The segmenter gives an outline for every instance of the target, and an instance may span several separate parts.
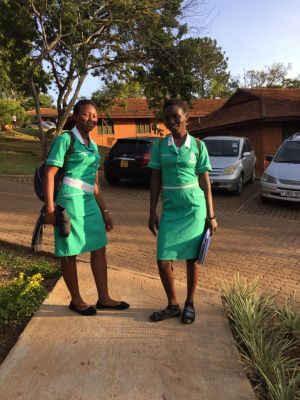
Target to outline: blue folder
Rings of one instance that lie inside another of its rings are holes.
[[[200,248],[199,253],[198,259],[198,263],[203,264],[204,264],[205,259],[208,252],[209,247],[211,240],[211,232],[210,228],[207,228],[204,235]]]

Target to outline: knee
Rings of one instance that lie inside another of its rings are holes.
[[[172,263],[168,260],[157,260],[158,268],[161,270],[167,270],[171,268],[172,270]]]

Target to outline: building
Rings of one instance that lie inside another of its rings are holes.
[[[157,121],[154,113],[148,106],[147,100],[144,98],[129,98],[124,101],[124,104],[115,105],[105,113],[99,114],[99,120],[97,132],[92,132],[93,139],[100,145],[111,146],[118,138],[143,135],[154,136],[160,134],[165,135],[167,131],[162,121]],[[225,100],[215,99],[197,99],[192,102],[192,105],[189,109],[189,116],[190,120],[194,121],[203,116],[214,111],[224,104]]]
[[[280,89],[258,88],[256,89],[240,89],[233,95],[217,110],[205,116],[198,121],[192,121],[189,125],[189,132],[195,136],[202,138],[209,136],[223,135],[234,136],[243,136],[249,138],[257,157],[257,171],[258,175],[262,174],[265,168],[266,164],[264,160],[264,155],[273,155],[277,150],[284,139],[296,132],[300,132],[300,89]]]
[[[129,98],[113,106],[105,113],[99,113],[98,126],[91,133],[93,140],[99,145],[108,146],[112,146],[118,138],[149,135],[150,136],[155,136],[160,134],[165,135],[167,131],[162,121],[157,121],[154,113],[148,106],[146,98]],[[225,100],[217,99],[195,99],[189,109],[189,117],[191,121],[197,121],[204,116],[214,111],[219,108],[224,104]],[[58,117],[56,109],[42,109],[42,120],[54,120]],[[26,113],[35,120],[36,112],[33,110]],[[68,129],[72,126],[72,120],[69,120],[65,127]]]
[[[47,121],[56,122],[57,118],[57,112],[56,108],[42,108],[44,107],[40,108],[41,113],[41,117],[43,121]],[[36,122],[37,118],[36,117],[36,112],[35,110],[31,110],[26,112],[26,116],[30,118],[32,123]]]

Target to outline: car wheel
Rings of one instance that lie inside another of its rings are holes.
[[[120,178],[114,178],[105,176],[106,180],[109,185],[113,186],[117,185],[120,181]]]
[[[243,186],[243,176],[241,173],[239,180],[237,188],[233,193],[237,196],[240,196],[242,194]]]
[[[255,173],[255,169],[254,169],[250,179],[249,182],[251,184],[253,184],[255,180],[255,175],[256,177]]]

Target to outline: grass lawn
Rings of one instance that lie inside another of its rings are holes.
[[[18,132],[12,131],[0,131],[0,174],[21,175],[30,175],[34,173],[36,167],[42,163],[40,155],[41,153],[39,140],[36,136],[32,136],[29,131],[33,131],[30,129],[26,129],[27,132],[20,133],[20,128]],[[100,169],[102,169],[104,160],[110,148],[103,146],[97,146],[101,157],[101,164]]]
[[[0,151],[0,174],[15,175],[33,175],[36,167],[41,163],[41,159],[37,156],[30,153],[26,153],[6,152]]]
[[[36,137],[38,136],[38,129],[26,128],[15,128],[15,132],[21,133],[25,135],[28,135]]]

